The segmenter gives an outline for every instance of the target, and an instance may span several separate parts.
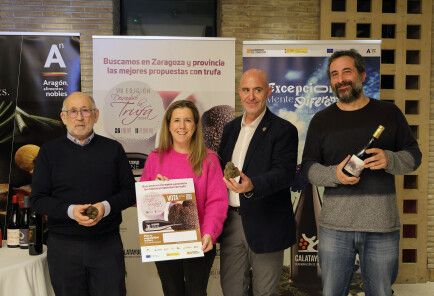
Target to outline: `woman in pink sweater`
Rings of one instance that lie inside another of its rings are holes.
[[[202,248],[205,253],[205,257],[155,262],[165,295],[196,295],[201,296],[206,294],[208,280],[213,261],[216,253],[214,245],[222,230],[223,224],[227,214],[228,202],[228,195],[226,187],[223,181],[223,176],[217,155],[205,147],[203,139],[202,128],[197,108],[191,101],[181,100],[170,105],[166,112],[162,123],[158,148],[149,154],[140,181],[177,179],[182,178],[193,178],[195,189],[197,208],[202,239]]]

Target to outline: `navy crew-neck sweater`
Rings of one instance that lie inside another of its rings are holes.
[[[134,178],[124,151],[120,143],[96,134],[89,144],[81,146],[74,143],[65,137],[59,138],[44,144],[41,148],[35,163],[35,168],[32,180],[32,186],[31,205],[38,214],[48,214],[48,228],[51,233],[82,237],[98,236],[117,231],[122,220],[121,211],[135,204]],[[72,204],[93,204],[104,200],[108,201],[111,207],[110,214],[102,219],[99,223],[91,227],[81,226],[67,215],[67,209]]]

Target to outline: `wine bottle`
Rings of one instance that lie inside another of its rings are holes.
[[[18,199],[16,195],[13,195],[12,200],[12,205],[11,210],[7,224],[7,246],[10,248],[14,248],[19,247],[19,214]]]
[[[378,127],[367,144],[358,152],[357,153],[352,155],[345,165],[342,171],[348,176],[352,176],[359,177],[364,168],[364,160],[369,156],[367,155],[366,150],[372,147],[376,141],[381,135],[385,128],[381,125],[378,126]]]
[[[29,196],[24,196],[24,205],[22,209],[21,208],[20,219],[19,242],[20,248],[23,249],[27,249],[29,246],[29,221],[30,215],[29,200]]]
[[[43,249],[42,245],[43,239],[43,237],[42,216],[38,214],[33,210],[31,210],[31,212],[29,222],[29,254],[32,255],[38,255],[42,253]]]

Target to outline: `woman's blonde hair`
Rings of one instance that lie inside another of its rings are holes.
[[[200,176],[202,172],[202,165],[207,153],[203,138],[202,126],[198,109],[193,102],[186,100],[180,100],[171,104],[166,111],[162,123],[160,133],[158,150],[161,158],[161,155],[169,150],[173,145],[173,141],[172,136],[169,129],[170,123],[171,118],[174,110],[180,108],[187,108],[191,110],[193,115],[195,126],[195,130],[193,134],[190,142],[189,153],[189,162],[193,169],[194,173],[198,176]]]

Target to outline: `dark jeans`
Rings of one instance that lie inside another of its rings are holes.
[[[119,233],[109,234],[99,238],[93,238],[79,239],[69,236],[57,235],[50,233],[47,240],[47,259],[51,280],[56,296],[122,296],[126,295],[125,279],[125,268],[122,242]]]
[[[385,233],[367,232],[341,231],[320,227],[319,236],[319,260],[322,273],[323,291],[324,296],[347,296],[353,270],[356,253],[359,253],[361,273],[364,285],[364,291],[366,296],[390,296],[393,292],[391,287],[395,280],[398,272],[399,244],[400,232],[396,231]]]
[[[212,250],[206,253],[204,257],[155,262],[162,285],[164,294],[166,296],[203,296],[208,294],[206,293],[208,280],[213,262],[216,254],[215,245]]]

